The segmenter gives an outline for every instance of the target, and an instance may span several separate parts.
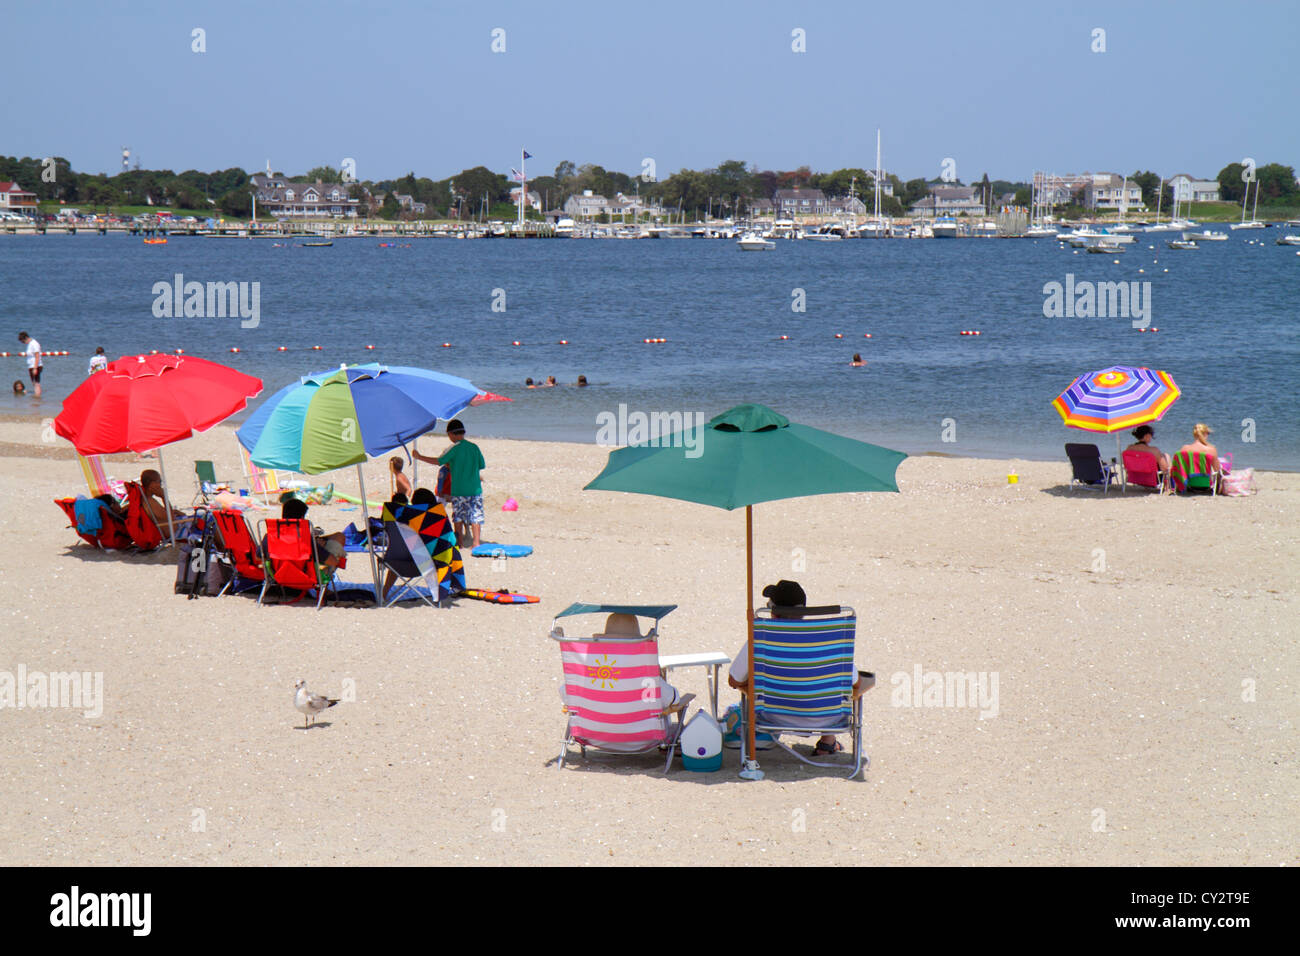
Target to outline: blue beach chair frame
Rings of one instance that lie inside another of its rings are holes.
[[[860,689],[855,695],[854,684],[859,675],[855,668],[856,613],[852,607],[810,608],[802,614],[774,613],[767,609],[757,610],[754,623],[754,679],[756,730],[770,734],[781,748],[808,765],[843,770],[845,763],[812,760],[781,741],[781,735],[815,736],[849,734],[852,740],[852,778],[871,763],[862,746],[863,727],[861,694],[874,683],[874,677],[863,673]],[[748,735],[741,733],[741,760],[745,760]],[[742,713],[747,713],[745,700],[742,692]]]

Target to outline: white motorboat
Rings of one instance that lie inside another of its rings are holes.
[[[958,237],[958,225],[956,220],[950,217],[942,217],[937,219],[932,223],[931,228],[933,238],[954,238]]]
[[[746,234],[737,240],[737,244],[740,249],[748,251],[769,250],[775,249],[777,243],[765,239],[761,236],[752,232]]]
[[[1199,248],[1196,242],[1188,240],[1167,240],[1167,246],[1172,249],[1184,250],[1191,249],[1195,249]]]
[[[1288,235],[1277,238],[1276,243],[1278,245],[1285,245],[1300,246],[1300,235]]]
[[[1113,241],[1101,240],[1086,246],[1086,252],[1096,254],[1118,254],[1126,252],[1124,246]]]
[[[1228,237],[1227,233],[1216,232],[1206,229],[1201,232],[1193,233],[1183,232],[1182,239],[1189,241],[1226,241]]]

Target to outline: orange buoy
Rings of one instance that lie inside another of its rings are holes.
[[[150,351],[150,354],[153,355],[159,354],[158,350],[154,349]]]
[[[779,336],[779,340],[785,341],[789,340],[789,336],[787,335],[783,335]]]
[[[287,347],[283,346],[277,347],[277,351],[282,352],[283,352],[287,351]]]
[[[869,333],[865,333],[863,338],[868,338],[869,340],[873,336]]]
[[[375,345],[371,344],[372,345],[367,345],[366,348],[368,350],[373,350],[377,347]]]
[[[445,343],[442,343],[441,347],[446,348],[450,348],[452,343],[448,342],[443,342]]]
[[[566,339],[561,339],[558,344],[559,344],[563,346],[567,346],[570,342]]]
[[[232,353],[237,353],[241,350],[237,347],[233,347],[228,350]]]
[[[310,350],[316,350],[318,351],[322,349],[322,346],[318,345],[313,345]]]
[[[513,340],[512,342],[512,346],[520,346],[522,345],[521,341],[517,340]]]
[[[841,333],[837,333],[833,336],[837,339],[841,339],[843,338],[843,334]]]

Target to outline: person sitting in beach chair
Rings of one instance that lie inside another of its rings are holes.
[[[346,566],[341,535],[321,536],[306,518],[306,504],[296,499],[284,502],[282,519],[265,519],[260,522],[264,577],[257,604],[262,604],[269,588],[273,586],[306,594],[311,591],[317,591],[316,609],[321,607],[328,589],[334,582],[336,568]]]
[[[1065,443],[1065,450],[1072,467],[1071,489],[1077,484],[1087,487],[1100,488],[1106,493],[1110,484],[1117,479],[1116,470],[1102,459],[1098,448],[1095,444]]]
[[[144,496],[144,505],[159,528],[165,530],[168,526],[168,508],[160,474],[157,470],[146,469],[141,472],[139,484]],[[184,535],[179,527],[180,523],[190,521],[190,516],[177,509],[171,508],[171,526],[176,529],[176,535],[178,539]]]
[[[413,504],[407,505],[386,504],[383,516],[383,532],[387,545],[382,559],[387,571],[381,598],[387,606],[403,599],[417,598],[435,607],[440,607],[465,588],[464,568],[452,525],[443,506],[437,502],[429,489],[422,488],[415,491]],[[422,579],[428,594],[417,588],[416,581]],[[394,591],[393,586],[400,581],[400,586]]]
[[[317,541],[317,549],[323,557],[321,562],[331,570],[345,565],[346,542],[344,532],[327,534],[318,527],[307,521],[308,505],[288,492],[282,498],[281,508],[282,512],[281,521],[302,521],[306,523],[312,535]],[[262,555],[267,556],[267,540],[264,533],[260,541]]]
[[[760,634],[769,631],[781,632],[783,625],[770,622],[809,620],[809,626],[791,625],[797,632],[792,640],[804,640],[805,635],[818,631],[832,632],[823,623],[827,618],[844,621],[844,610],[839,605],[807,607],[805,592],[797,582],[783,580],[764,588],[762,595],[768,599],[768,617],[755,620],[755,673],[763,676],[770,668],[766,665],[760,666]],[[776,739],[782,733],[806,736],[827,727],[827,716],[818,712],[795,712],[786,707],[779,715],[780,730],[765,724],[764,714],[757,713],[760,703],[756,702],[756,743],[762,750],[764,741],[774,742],[804,761],[817,766],[839,766],[809,760]],[[860,765],[860,695],[874,683],[874,678],[867,682],[857,675],[852,678],[850,690],[859,718],[855,727],[849,723],[839,730],[839,719],[835,717],[836,729],[825,729],[809,753],[815,757],[841,752],[843,747],[836,738],[837,733],[849,733],[854,737],[855,773]],[[745,693],[748,687],[748,642],[737,651],[728,672],[728,684],[742,693],[741,716],[745,713]],[[841,635],[848,630],[848,664],[850,671],[853,660],[853,641],[855,626],[851,607],[847,611],[849,624],[839,627]],[[736,743],[743,751],[746,737],[741,725]],[[823,660],[825,649],[818,649],[816,660]],[[830,681],[821,669],[817,675]],[[808,652],[793,652],[806,657]],[[759,701],[766,699],[760,692]]]
[[[163,545],[166,536],[159,525],[149,504],[150,499],[138,482],[126,482],[127,501],[124,519],[125,525],[135,547],[143,551],[154,551]]]
[[[557,767],[564,766],[570,743],[576,743],[585,758],[588,747],[620,754],[645,754],[664,747],[668,753],[664,773],[669,771],[683,724],[682,717],[694,694],[681,695],[665,678],[659,664],[657,620],[646,635],[641,634],[636,616],[629,609],[610,611],[602,631],[587,638],[567,638],[561,628],[553,625],[551,637],[560,643],[564,678],[560,693],[568,719]],[[610,606],[581,606],[581,613],[605,611]],[[577,604],[564,613],[580,613]]]
[[[1212,430],[1205,423],[1197,423],[1193,430],[1193,441],[1181,447],[1174,457],[1170,467],[1170,481],[1178,492],[1207,492],[1212,496],[1217,493],[1223,471],[1217,448],[1208,441]]]
[[[1145,424],[1137,427],[1133,432],[1135,442],[1123,450],[1122,457],[1125,491],[1129,484],[1161,490],[1165,490],[1171,460],[1153,443],[1154,431],[1151,426]]]

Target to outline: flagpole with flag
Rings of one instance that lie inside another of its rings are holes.
[[[517,222],[522,230],[525,220],[525,206],[527,199],[526,160],[532,156],[525,149],[521,148],[521,164],[518,178],[520,183],[520,190],[518,208],[518,217]]]

